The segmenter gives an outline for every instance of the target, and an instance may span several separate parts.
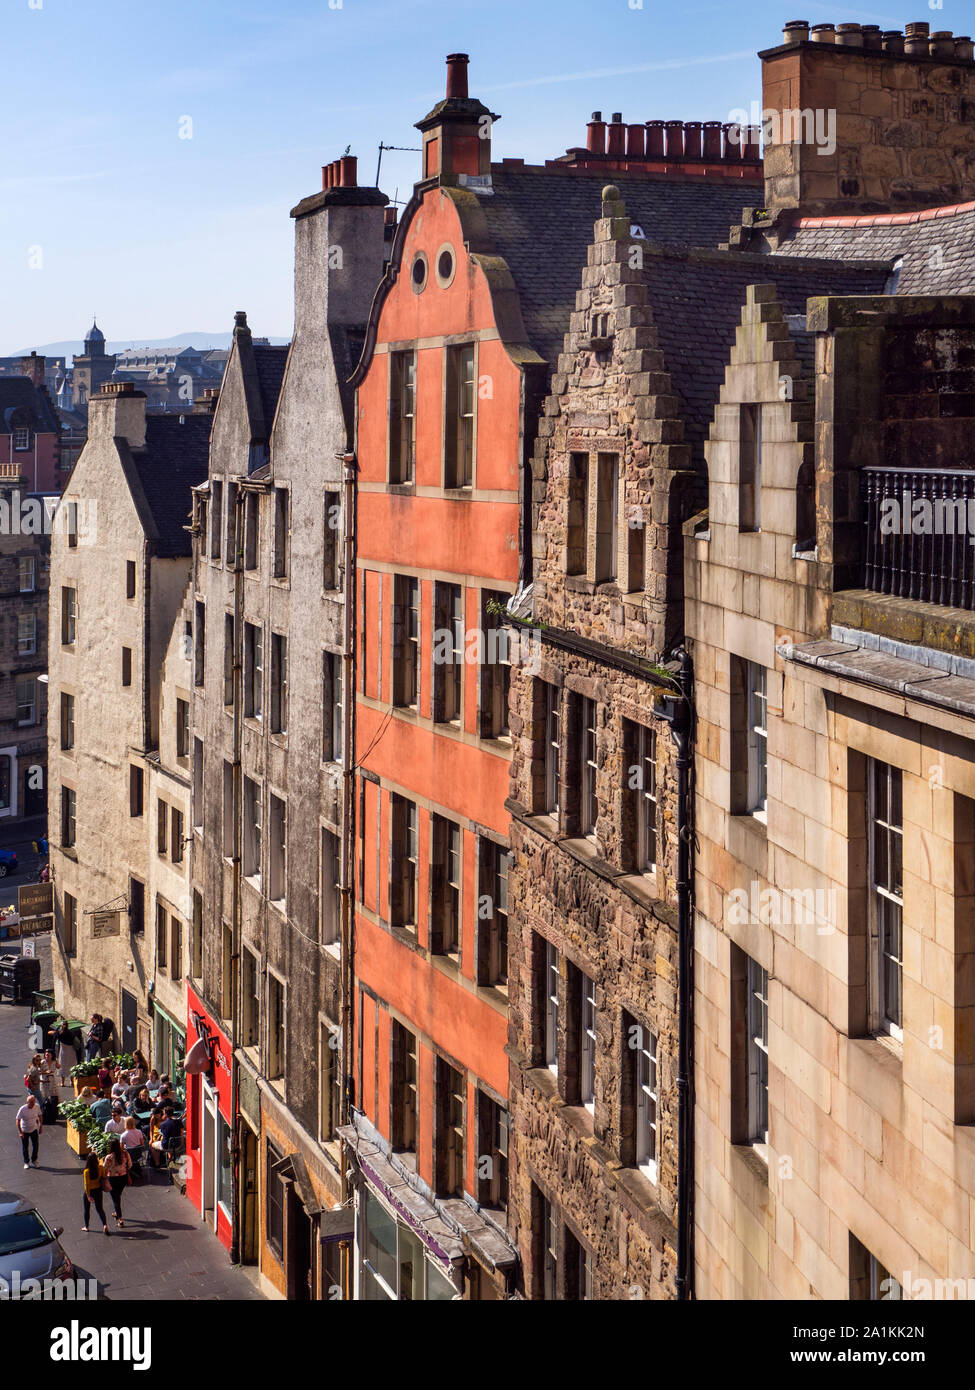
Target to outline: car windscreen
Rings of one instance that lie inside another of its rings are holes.
[[[0,1217],[0,1256],[14,1254],[41,1246],[52,1242],[54,1237],[36,1211],[27,1211]]]

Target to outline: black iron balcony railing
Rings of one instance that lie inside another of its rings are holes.
[[[861,469],[861,494],[865,524],[864,587],[875,592],[963,609],[975,609],[975,471],[868,467]]]

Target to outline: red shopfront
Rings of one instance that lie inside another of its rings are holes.
[[[231,1078],[232,1050],[229,1040],[192,988],[187,987],[187,1068],[186,1081],[187,1107],[186,1116],[187,1196],[226,1249],[231,1247],[233,1221],[233,1123]],[[204,1071],[190,1071],[192,1049],[199,1042],[203,1043]]]

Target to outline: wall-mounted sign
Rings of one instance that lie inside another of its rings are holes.
[[[120,920],[120,913],[116,911],[107,912],[101,911],[92,914],[92,937],[96,939],[121,935]]]
[[[18,911],[21,918],[27,918],[45,916],[53,913],[53,884],[49,883],[36,884],[22,885],[18,887]]]

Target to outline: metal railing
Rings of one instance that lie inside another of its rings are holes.
[[[864,587],[875,592],[939,605],[970,609],[975,606],[975,470],[904,469],[885,467],[866,467],[861,470],[861,496],[865,526]]]

